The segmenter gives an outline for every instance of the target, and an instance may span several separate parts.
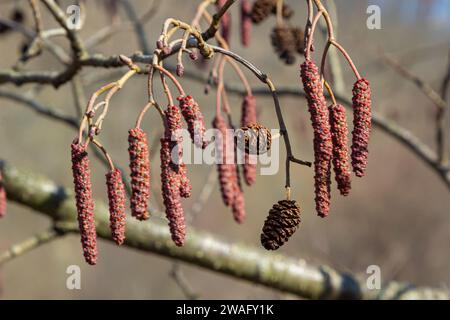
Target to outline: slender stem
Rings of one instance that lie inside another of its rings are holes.
[[[177,88],[178,91],[181,96],[185,96],[186,95],[184,89],[174,75],[163,67],[164,66],[158,65],[154,65],[154,68],[158,70],[165,75],[169,77],[169,78],[174,84]]]
[[[277,0],[276,7],[276,22],[278,27],[282,26],[284,24],[283,19],[283,7],[284,1],[282,0]]]
[[[93,144],[101,150],[107,160],[111,171],[115,170],[115,166],[114,165],[111,157],[108,153],[105,148],[98,140],[94,139],[92,139]]]
[[[217,13],[213,15],[213,19],[211,23],[209,28],[204,32],[201,35],[202,39],[206,41],[214,37],[217,32],[219,28],[220,21],[226,12],[236,0],[227,0],[227,2],[221,7]]]
[[[350,56],[347,52],[338,42],[334,40],[330,40],[331,44],[333,45],[342,53],[349,64],[356,77],[358,80],[362,78],[361,77],[357,69]]]
[[[308,36],[308,40],[306,46],[305,55],[305,57],[308,61],[310,58],[311,47],[312,45],[313,39],[313,35],[316,28],[318,22],[323,13],[322,11],[319,11],[314,18],[310,30],[310,35]]]
[[[332,100],[333,105],[337,105],[337,102],[333,91],[331,87],[327,81],[325,79],[323,82],[325,87],[327,90]]]

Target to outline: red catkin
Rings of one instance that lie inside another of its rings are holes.
[[[149,218],[148,207],[148,202],[150,194],[150,166],[148,142],[146,133],[141,128],[134,128],[129,130],[129,135],[128,139],[129,145],[128,152],[129,150],[131,177],[131,183],[132,193],[130,201],[131,207],[131,212],[132,216],[139,220],[146,220]]]
[[[177,246],[181,246],[184,244],[186,232],[184,213],[181,203],[180,194],[180,177],[178,173],[174,171],[173,167],[171,164],[171,141],[165,138],[161,138],[161,145],[160,153],[161,161],[161,180],[163,201],[166,209],[166,216],[169,222],[169,227],[172,239]]]
[[[244,196],[241,190],[237,184],[236,183],[234,187],[235,189],[235,197],[232,206],[232,210],[233,216],[235,221],[240,224],[244,222],[246,216],[245,205],[245,201]]]
[[[119,245],[123,244],[125,238],[125,234],[126,212],[125,214],[126,199],[124,185],[122,179],[122,172],[118,169],[114,169],[106,174],[107,193],[109,202],[110,222],[110,227],[112,235],[113,240]]]
[[[227,125],[224,119],[220,116],[216,116],[213,121],[213,128],[217,129],[219,134],[216,138],[216,146],[217,158],[221,163],[217,164],[220,188],[223,201],[226,206],[230,206],[233,204],[235,196],[237,181],[236,167],[234,161],[234,156],[232,157],[229,153],[233,149],[230,147],[234,141],[227,131]]]
[[[323,92],[323,88],[317,66],[312,60],[306,60],[301,66],[301,76],[311,118],[312,125],[314,132],[314,149],[315,159],[314,163],[315,169],[315,194],[316,210],[319,216],[324,217],[328,216],[330,205],[331,164],[332,152],[332,142],[329,119],[329,112]]]
[[[3,183],[3,177],[1,171],[0,173],[0,218],[4,217],[6,215],[7,209],[7,198],[5,189]]]
[[[257,123],[256,102],[256,97],[248,95],[244,99],[242,105],[241,123],[241,127],[245,127],[249,125]],[[244,171],[243,169],[244,179],[245,183],[249,186],[253,185],[256,181],[257,170],[256,165],[254,161],[250,161],[250,159],[254,160],[255,156],[248,155],[246,152],[245,156]]]
[[[353,119],[354,128],[352,134],[352,155],[351,153],[353,171],[357,177],[364,177],[368,159],[368,146],[370,137],[371,127],[371,88],[368,80],[362,78],[355,83],[353,89],[353,97],[352,99],[353,103],[354,121]]]
[[[179,105],[183,116],[188,126],[188,130],[190,134],[192,141],[197,147],[201,148],[205,148],[209,144],[205,140],[205,134],[206,128],[203,115],[200,109],[198,104],[193,98],[189,95],[184,97],[182,96],[178,97]]]
[[[228,11],[222,16],[221,21],[222,30],[221,28],[221,34],[224,39],[228,44],[230,43],[231,27],[231,15],[229,11]],[[218,0],[217,3],[217,8],[220,9],[225,4],[227,0]]]
[[[179,168],[180,187],[179,192],[180,190],[180,196],[184,198],[188,198],[191,196],[192,192],[192,187],[189,178],[187,177],[186,170],[186,165],[183,163]]]
[[[96,265],[98,253],[97,248],[96,228],[94,218],[94,203],[92,195],[91,178],[90,180],[91,171],[90,171],[88,155],[86,151],[86,146],[78,143],[74,141],[71,146],[71,150],[72,168],[74,183],[76,203],[81,240],[84,256],[87,263],[91,265]]]
[[[351,187],[351,178],[349,161],[348,138],[348,131],[345,107],[339,104],[335,105],[334,104],[329,107],[331,132],[333,145],[333,166],[338,189],[342,195],[346,196],[349,194]]]
[[[240,26],[241,32],[241,42],[244,47],[248,47],[250,44],[252,28],[253,23],[252,20],[251,14],[252,10],[252,6],[249,0],[241,0],[241,22]]]

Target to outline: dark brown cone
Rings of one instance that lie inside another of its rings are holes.
[[[107,190],[109,203],[110,221],[110,227],[112,235],[113,240],[119,245],[123,244],[125,237],[126,211],[125,213],[126,199],[125,190],[124,185],[122,179],[122,174],[119,169],[115,169],[107,173],[106,176]]]
[[[301,76],[305,93],[308,103],[308,107],[311,117],[312,126],[314,131],[314,151],[315,159],[314,163],[315,173],[315,193],[316,211],[320,217],[325,217],[329,214],[331,196],[330,192],[331,178],[332,143],[331,130],[329,120],[329,112],[323,92],[323,89],[318,69],[315,63],[310,60],[306,60],[301,66]]]
[[[364,177],[368,159],[368,147],[371,130],[371,89],[368,80],[362,78],[355,83],[353,89],[353,107],[354,117],[353,121],[354,127],[352,134],[352,154],[351,154],[353,170],[357,177]]]
[[[166,210],[166,216],[169,222],[169,227],[172,239],[177,246],[181,246],[184,244],[186,232],[184,213],[181,203],[180,192],[180,176],[173,168],[171,164],[171,143],[168,139],[164,138],[161,141],[160,158],[161,156],[161,184],[163,200]]]
[[[89,165],[89,161],[85,146],[81,145],[74,141],[71,146],[72,169],[74,182],[75,195],[79,226],[83,251],[86,262],[91,265],[96,265],[98,253],[97,248],[97,243],[96,228],[94,218],[94,203],[92,195],[91,179],[90,178],[91,173]]]
[[[240,128],[241,132],[244,136],[245,142],[245,153],[253,155],[259,154],[263,154],[267,152],[271,149],[272,140],[271,131],[264,126],[257,123],[252,123]]]
[[[304,39],[304,33],[302,29],[300,28],[292,28],[291,31],[292,32],[295,39],[297,53],[302,54],[304,53],[304,46],[305,48]]]
[[[294,11],[289,5],[285,4],[283,4],[282,10],[282,14],[283,18],[288,19],[289,19],[294,15]],[[276,0],[275,1],[275,5],[272,9],[272,14],[276,15],[276,9],[277,11],[276,4]]]
[[[351,179],[349,159],[348,142],[348,131],[345,107],[339,104],[337,105],[332,105],[329,107],[331,131],[333,144],[333,166],[338,189],[342,195],[346,196],[349,194],[351,187]]]
[[[265,20],[272,14],[276,15],[276,6],[277,0],[256,0],[253,5],[251,12],[251,18],[254,24],[258,24]],[[292,17],[294,13],[290,6],[284,4],[282,10],[283,18],[288,19]]]
[[[6,215],[7,209],[7,198],[5,189],[3,183],[3,179],[1,171],[0,173],[0,218],[4,217]]]
[[[278,55],[280,59],[284,61],[286,64],[290,65],[295,63],[296,57],[295,58],[297,48],[296,39],[293,34],[291,28],[286,26],[277,26],[272,30],[271,37],[271,42],[273,47],[275,51]]]
[[[298,228],[301,221],[300,214],[300,208],[297,202],[293,200],[282,200],[275,204],[274,204],[263,226],[261,237],[261,243],[266,250],[275,250],[282,246],[295,232]]]
[[[146,220],[149,218],[148,207],[148,202],[150,194],[150,166],[148,142],[146,133],[141,128],[134,128],[129,130],[129,135],[128,139],[129,145],[128,152],[129,150],[131,177],[131,183],[132,193],[130,201],[131,207],[131,212],[132,216],[139,220]]]

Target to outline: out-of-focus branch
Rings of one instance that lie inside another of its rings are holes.
[[[47,230],[37,234],[19,243],[12,245],[7,251],[0,253],[0,266],[9,261],[15,258],[23,255],[34,249],[35,249],[60,237],[65,234],[58,231],[52,228],[52,229]]]
[[[386,54],[383,54],[382,57],[385,62],[389,65],[403,77],[408,80],[415,84],[432,102],[436,107],[435,124],[436,136],[437,155],[439,163],[443,163],[446,159],[446,154],[445,150],[446,146],[445,141],[445,116],[447,107],[447,103],[430,85],[420,78],[412,73],[401,65],[399,62],[392,57]]]
[[[270,253],[245,245],[228,243],[206,233],[198,231],[191,227],[184,247],[178,248],[171,242],[168,227],[157,221],[142,222],[132,219],[127,221],[126,245],[139,250],[151,252],[195,265],[240,279],[295,294],[304,298],[325,299],[450,299],[450,293],[442,289],[422,288],[395,282],[386,283],[381,290],[368,290],[364,279],[348,274],[344,274],[325,266],[312,266],[302,260],[290,258],[279,254]],[[75,200],[72,191],[57,185],[47,178],[15,167],[0,160],[0,168],[3,174],[5,187],[9,199],[24,205],[51,218],[62,232],[77,232]],[[107,205],[100,201],[96,201],[95,213],[98,237],[111,240],[111,233],[109,229],[109,215]]]

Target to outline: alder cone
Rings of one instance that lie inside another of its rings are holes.
[[[333,146],[333,166],[338,189],[342,195],[346,196],[349,194],[351,187],[351,179],[349,159],[348,140],[348,131],[345,107],[339,104],[329,106],[331,131]]]
[[[323,89],[318,69],[315,63],[310,60],[306,60],[301,66],[301,76],[308,104],[308,108],[311,116],[311,120],[314,133],[314,151],[315,159],[314,163],[315,171],[315,194],[316,210],[319,216],[324,217],[328,216],[330,205],[331,166],[332,152],[332,142],[329,118],[329,112],[323,92]]]
[[[280,59],[284,61],[286,64],[291,65],[295,63],[296,59],[295,55],[297,50],[297,40],[294,35],[291,28],[286,26],[277,26],[272,30],[271,37],[271,42],[273,47],[275,51],[278,55]]]
[[[300,214],[300,208],[297,202],[293,200],[281,200],[272,207],[262,229],[261,239],[261,243],[266,250],[275,250],[282,246],[295,232],[298,228],[301,221]]]
[[[304,39],[304,33],[302,29],[300,28],[292,28],[291,31],[292,32],[295,39],[295,41],[297,53],[302,54],[304,53],[305,46]]]
[[[251,18],[252,7],[249,0],[241,0],[241,19],[240,23],[241,35],[241,42],[244,47],[248,47],[250,45],[252,29],[252,16]]]
[[[161,138],[161,145],[160,153],[161,163],[161,183],[163,200],[165,208],[166,216],[169,222],[169,228],[173,242],[178,246],[184,246],[186,231],[184,212],[181,204],[180,191],[180,177],[178,173],[174,171],[173,167],[171,165],[171,144],[169,140],[165,138]]]
[[[86,146],[74,141],[71,146],[71,154],[73,178],[75,191],[75,195],[79,226],[84,257],[87,263],[91,265],[96,265],[98,253],[97,246],[96,228],[94,218],[94,203],[92,195],[91,178],[88,155],[86,151]]]
[[[263,154],[267,152],[271,149],[272,140],[271,131],[264,126],[257,123],[252,123],[245,126],[240,129],[242,131],[239,133],[244,135],[245,148],[245,152],[250,155]]]
[[[254,24],[258,24],[265,20],[272,14],[276,14],[276,8],[277,0],[256,0],[253,5],[251,12],[251,18]],[[289,19],[293,16],[294,12],[288,5],[284,4],[282,10],[282,14],[283,18]]]
[[[371,130],[371,90],[369,81],[363,78],[355,82],[353,89],[353,99],[352,97],[354,117],[353,121],[354,127],[352,134],[352,154],[351,154],[353,170],[357,177],[364,177],[368,159],[368,147]]]
[[[6,215],[7,209],[7,198],[5,189],[3,183],[3,179],[1,171],[0,172],[0,218],[4,217]]]
[[[131,207],[131,212],[132,216],[139,220],[146,220],[149,218],[148,207],[148,202],[150,195],[150,166],[148,142],[146,133],[141,128],[134,128],[129,130],[129,135],[128,139],[129,145],[128,152],[129,150],[131,177],[131,183],[132,193],[130,201]]]
[[[123,244],[125,237],[126,211],[125,213],[126,199],[125,190],[124,185],[122,179],[122,174],[120,170],[116,168],[115,170],[109,171],[106,175],[107,191],[109,203],[110,221],[110,227],[112,235],[113,240],[119,245]]]
[[[183,116],[188,126],[188,130],[190,134],[193,143],[198,147],[204,149],[208,143],[205,139],[206,125],[205,127],[204,117],[200,109],[198,103],[192,98],[193,97],[189,95],[184,97],[181,96],[177,98],[179,102],[179,106],[181,110]]]

